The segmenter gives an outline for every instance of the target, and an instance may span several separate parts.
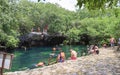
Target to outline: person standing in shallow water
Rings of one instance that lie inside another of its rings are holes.
[[[114,47],[115,45],[115,38],[111,37],[110,39],[110,43],[111,47]]]

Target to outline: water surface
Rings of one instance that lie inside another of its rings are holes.
[[[23,49],[18,49],[13,52],[14,56],[14,58],[12,62],[12,66],[10,70],[8,71],[19,71],[24,70],[31,66],[32,64],[36,64],[41,61],[46,61],[44,62],[48,63],[48,60],[50,56],[50,53],[54,52],[52,51],[52,47],[33,47],[26,50],[26,51]],[[66,58],[69,58],[70,56],[70,50],[69,52],[70,48],[72,48],[78,52],[78,56],[81,56],[82,51],[86,50],[86,46],[74,45],[75,46],[71,45],[73,46],[59,46],[59,48],[60,48],[65,52],[66,56]],[[56,53],[57,55],[60,51],[61,50],[56,50],[55,54]],[[51,61],[55,61],[56,58],[55,58]]]

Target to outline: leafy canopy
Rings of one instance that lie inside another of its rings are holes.
[[[104,9],[108,7],[111,7],[116,6],[119,1],[120,0],[77,0],[77,5],[81,8],[83,6],[91,10],[100,9]]]

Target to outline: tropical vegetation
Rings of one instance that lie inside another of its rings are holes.
[[[92,38],[89,40],[91,44],[95,42],[101,44],[105,43],[109,43],[109,39],[111,36],[116,38],[120,37],[120,10],[119,6],[112,5],[115,7],[111,8],[103,8],[105,9],[104,11],[95,9],[93,10],[92,11],[92,7],[87,6],[82,9],[81,9],[74,11],[70,11],[60,7],[58,4],[54,4],[39,2],[33,2],[26,0],[0,0],[0,44],[5,46],[7,47],[11,47],[13,48],[18,46],[19,42],[20,42],[18,37],[29,33],[33,27],[35,28],[40,27],[41,29],[42,30],[45,25],[48,25],[48,34],[57,33],[55,32],[60,33],[68,37],[64,42],[74,43],[77,42],[82,41],[81,38],[82,40],[81,36],[84,35],[84,34],[90,36],[87,38]],[[78,0],[78,3],[81,7],[80,1],[81,0]],[[89,1],[87,2],[85,2],[85,4],[89,4]],[[100,4],[98,1],[96,4]],[[110,1],[108,0],[103,0],[106,1]],[[90,6],[94,6],[96,5],[92,5]],[[110,0],[113,1],[115,0]]]

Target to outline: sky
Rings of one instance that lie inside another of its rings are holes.
[[[71,11],[75,11],[76,9],[76,7],[75,7],[77,3],[77,0],[45,0],[45,2],[49,2],[54,4],[57,3],[58,4],[62,7]],[[39,0],[29,0],[32,1],[37,2]],[[44,0],[40,0],[42,1]]]

